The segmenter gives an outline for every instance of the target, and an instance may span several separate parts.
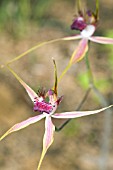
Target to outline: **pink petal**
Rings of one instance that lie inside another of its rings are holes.
[[[15,131],[17,131],[26,127],[30,125],[31,124],[35,123],[45,117],[46,116],[42,114],[34,117],[32,117],[26,120],[16,124],[5,133],[0,139],[0,141],[9,134]]]
[[[88,39],[83,38],[79,43],[78,47],[77,47],[72,55],[72,56],[70,60],[70,64],[76,63],[77,62],[81,60],[85,55],[88,50]]]
[[[55,127],[52,122],[51,118],[48,114],[46,117],[45,124],[45,132],[43,140],[43,149],[40,160],[38,166],[37,170],[39,170],[42,162],[47,151],[50,146],[53,142],[53,137],[55,129]]]
[[[113,39],[111,38],[103,37],[95,36],[91,36],[93,37],[89,37],[89,41],[90,40],[97,43],[104,44],[113,44]]]
[[[38,98],[36,99],[40,98],[38,96],[34,91],[35,90],[33,90],[23,81],[19,82],[21,83],[27,92],[31,100],[34,102],[34,99]]]
[[[22,85],[24,87],[32,101],[33,101],[33,103],[35,98],[39,98],[37,94],[23,81],[16,73],[8,64],[7,67],[9,70],[15,77]]]
[[[57,113],[51,116],[54,118],[58,118],[60,119],[67,118],[65,119],[72,118],[76,118],[89,115],[98,113],[103,111],[113,106],[113,105],[97,110],[91,111],[77,111],[73,112],[75,111],[71,112]]]

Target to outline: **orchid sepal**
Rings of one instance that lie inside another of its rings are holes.
[[[71,64],[76,63],[82,59],[85,55],[88,50],[88,39],[84,38],[79,42],[79,44],[73,53],[71,58],[69,62]]]
[[[77,35],[70,36],[62,38],[60,39],[65,41],[72,40],[78,40],[82,38],[82,35],[81,34],[77,34]]]
[[[98,36],[91,36],[93,37],[89,37],[89,39],[90,41],[102,44],[113,44],[113,38],[110,38]]]
[[[33,103],[35,98],[39,99],[39,97],[35,92],[35,91],[30,88],[20,77],[15,73],[17,72],[13,72],[15,71],[8,65],[7,66],[9,70],[14,76],[21,84],[24,88],[28,94],[30,98],[32,101]]]
[[[60,113],[56,113],[53,115],[52,116],[53,118],[62,119],[66,119],[71,118],[69,119],[74,118],[76,118],[90,115],[99,113],[106,110],[107,109],[113,107],[113,105],[110,105],[110,106],[102,108],[102,109],[91,111],[76,111],[68,112]]]
[[[5,65],[2,65],[1,66],[2,69],[6,64],[7,66],[8,65],[20,59],[33,51],[45,45],[46,45],[60,41],[64,41],[75,40],[80,39],[83,37],[79,34],[77,35],[69,36],[67,37],[59,38],[51,40],[45,41],[41,43],[39,43],[36,45],[32,47],[26,51],[16,57],[9,61],[5,63]]]
[[[45,155],[48,149],[51,145],[52,144],[54,139],[53,136],[55,131],[55,127],[52,122],[51,117],[52,116],[46,115],[45,124],[45,133],[43,139],[43,148],[40,160],[38,165],[37,170],[39,170]]]
[[[5,137],[11,133],[22,129],[30,125],[39,121],[45,117],[45,115],[41,115],[43,114],[33,117],[29,118],[26,120],[16,124],[7,131],[0,139],[0,141],[5,138]]]
[[[73,53],[70,60],[68,64],[63,71],[58,80],[58,84],[60,82],[64,75],[65,75],[72,65],[72,64],[76,63],[82,59],[84,57],[88,50],[88,39],[85,38],[83,39],[79,42],[79,44]]]

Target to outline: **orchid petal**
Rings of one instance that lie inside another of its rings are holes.
[[[56,95],[57,95],[57,88],[58,82],[57,73],[57,69],[56,64],[54,59],[53,58],[54,68],[54,76],[55,78],[54,85],[53,89]]]
[[[34,117],[29,118],[26,120],[16,124],[7,131],[0,139],[0,141],[4,138],[9,134],[13,132],[17,131],[26,127],[30,125],[31,124],[35,123],[45,117],[46,116],[42,114]]]
[[[91,36],[93,37],[89,37],[89,41],[90,40],[97,43],[104,44],[113,44],[113,38],[102,37],[96,36]]]
[[[70,60],[70,64],[76,63],[77,62],[81,60],[85,55],[88,50],[88,39],[83,38],[79,43],[78,47],[77,47],[72,55],[72,56]]]
[[[20,82],[27,92],[31,100],[34,102],[35,97],[36,98],[40,98],[38,96],[27,84],[16,74],[12,68],[7,65],[8,68],[10,72],[14,75],[16,79]]]
[[[77,47],[72,55],[72,56],[68,64],[64,70],[63,71],[58,80],[58,84],[60,82],[64,75],[65,75],[72,65],[72,64],[77,62],[81,60],[85,55],[88,50],[88,39],[83,38],[79,43],[78,47]]]
[[[95,14],[97,21],[99,18],[99,0],[96,0],[96,7]]]
[[[10,64],[15,61],[16,61],[21,58],[33,51],[36,50],[36,49],[48,44],[49,44],[59,41],[63,40],[63,38],[59,38],[57,39],[51,40],[40,43],[39,43],[31,48],[24,52],[18,56],[14,58],[5,64],[8,65],[6,64]],[[64,39],[65,39],[65,38],[64,37]]]
[[[72,36],[61,38],[56,39],[47,41],[40,43],[39,43],[31,48],[24,52],[18,56],[7,62],[6,65],[9,64],[10,64],[15,61],[16,61],[30,53],[38,48],[39,48],[45,45],[60,41],[65,40],[74,40],[82,38],[81,37],[81,35],[76,35]]]
[[[79,34],[77,35],[70,36],[62,38],[60,39],[62,40],[77,40],[82,38],[83,37]]]
[[[50,146],[53,142],[53,134],[54,136],[55,127],[52,122],[50,115],[48,115],[46,116],[45,125],[45,132],[43,140],[43,149],[40,160],[38,166],[37,170],[39,170],[42,162],[47,151]]]
[[[84,116],[87,116],[92,114],[96,114],[105,110],[113,106],[113,105],[111,105],[109,106],[98,110],[90,111],[75,111],[71,112],[57,113],[51,116],[54,118],[58,118],[60,119],[67,118],[65,119],[72,118],[76,118]]]

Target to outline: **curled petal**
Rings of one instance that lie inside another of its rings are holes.
[[[0,139],[0,141],[4,138],[9,134],[15,131],[17,131],[26,127],[30,125],[31,124],[35,123],[45,117],[46,116],[42,114],[34,117],[32,117],[26,120],[16,124],[5,133]]]
[[[45,132],[43,140],[43,149],[40,160],[38,166],[37,170],[39,170],[42,162],[47,151],[50,146],[53,142],[53,137],[55,129],[55,127],[52,122],[51,118],[48,114],[46,117],[45,124]]]
[[[97,43],[104,44],[113,44],[113,39],[111,38],[103,37],[95,36],[91,36],[93,37],[89,37],[89,41],[90,40]]]
[[[77,62],[81,60],[85,55],[88,50],[88,39],[84,38],[79,42],[79,43],[78,47],[77,47],[72,55],[72,56],[70,60],[70,64],[76,63]]]
[[[71,112],[57,113],[51,116],[54,118],[58,118],[60,119],[67,118],[65,119],[72,118],[76,118],[89,115],[99,113],[113,106],[113,105],[111,105],[109,106],[98,110],[90,111],[75,111]]]

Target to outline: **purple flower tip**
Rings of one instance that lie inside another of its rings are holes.
[[[89,10],[86,12],[89,17],[93,16],[92,15],[92,14],[91,10]]]
[[[50,89],[48,92],[49,95],[53,95],[54,93],[54,91]]]
[[[75,19],[71,26],[72,31],[73,30],[77,30],[82,31],[87,25],[84,20],[83,17],[77,17],[79,18]]]

